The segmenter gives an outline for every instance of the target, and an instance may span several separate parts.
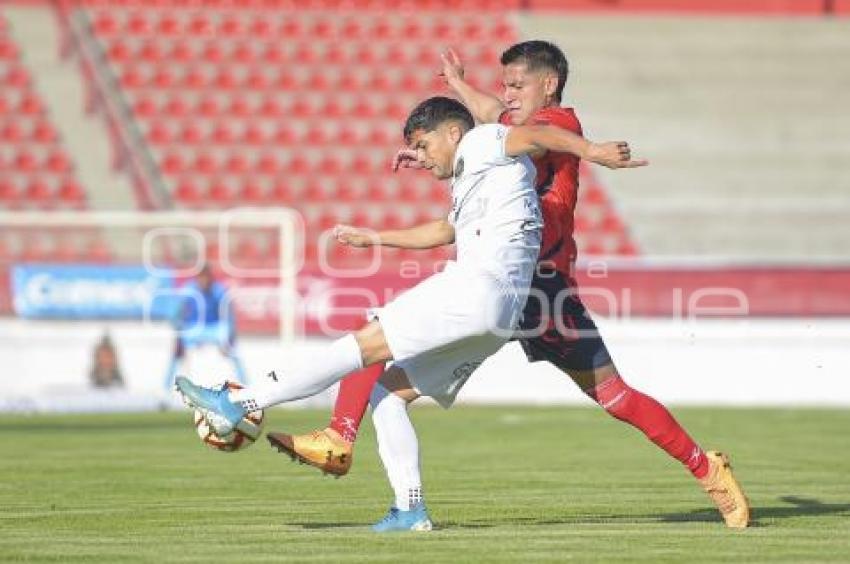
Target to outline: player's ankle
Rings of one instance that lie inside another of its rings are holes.
[[[335,429],[331,427],[327,427],[324,429],[324,433],[333,440],[336,441],[351,445],[352,441],[346,440],[340,432]]]

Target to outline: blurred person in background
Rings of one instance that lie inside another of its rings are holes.
[[[172,389],[177,371],[181,363],[185,360],[188,349],[205,345],[216,345],[223,356],[232,362],[235,374],[239,382],[246,383],[245,370],[235,346],[236,334],[235,317],[231,303],[228,297],[228,288],[214,277],[209,265],[204,265],[194,278],[183,286],[180,293],[182,298],[172,320],[176,333],[172,358],[163,385],[166,392]]]
[[[117,353],[112,340],[109,334],[105,333],[94,349],[92,365],[89,375],[90,384],[96,388],[102,388],[123,387],[124,383],[119,364]]]

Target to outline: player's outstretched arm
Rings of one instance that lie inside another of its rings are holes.
[[[517,156],[525,154],[537,154],[543,151],[547,151],[571,153],[583,159],[612,169],[641,167],[649,163],[645,160],[632,160],[630,147],[626,141],[595,143],[589,141],[583,137],[563,128],[548,125],[530,126],[513,126],[508,132],[505,142],[505,153],[509,156]]]
[[[334,229],[334,236],[339,243],[357,247],[367,247],[379,245],[408,249],[428,249],[453,243],[455,238],[454,228],[447,220],[437,220],[406,229],[398,230],[375,231],[344,225],[337,225]]]
[[[464,78],[464,67],[456,52],[451,48],[441,54],[443,67],[441,73],[450,89],[459,97],[478,123],[496,123],[504,110],[504,105],[497,97],[479,90],[470,85]]]

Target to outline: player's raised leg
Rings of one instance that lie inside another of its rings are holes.
[[[349,373],[360,369],[367,365],[384,362],[393,359],[380,323],[376,320],[370,322],[356,333],[347,335],[333,342],[319,354],[303,355],[288,361],[287,375],[278,376],[273,371],[267,380],[239,390],[211,389],[198,386],[185,377],[178,377],[176,381],[177,389],[191,406],[202,411],[215,432],[222,435],[228,434],[247,412],[265,408],[280,403],[308,397],[325,389]]]
[[[419,446],[417,437],[407,411],[408,404],[418,398],[419,394],[411,386],[404,371],[397,366],[391,366],[383,375],[372,391],[370,400],[372,407],[373,420],[377,436],[379,453],[394,493],[394,500],[385,517],[373,525],[374,532],[432,531],[432,523],[428,515],[423,496],[419,460]]]
[[[332,416],[328,427],[305,434],[295,435],[279,432],[268,432],[267,438],[272,446],[287,454],[292,458],[317,468],[324,473],[340,476],[347,474],[353,462],[353,446],[368,403],[372,389],[383,371],[384,365],[379,363],[347,376],[341,381]]]

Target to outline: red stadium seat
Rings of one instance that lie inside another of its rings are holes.
[[[218,160],[213,154],[202,152],[197,154],[192,167],[193,171],[200,174],[211,175],[217,172],[220,166]]]
[[[238,197],[239,200],[250,203],[257,203],[264,200],[264,192],[262,186],[252,179],[246,179],[241,185],[239,190]]]
[[[363,27],[361,21],[361,19],[352,17],[348,19],[343,23],[338,32],[343,41],[349,41],[359,39],[364,33]]]
[[[330,21],[326,19],[318,19],[309,32],[312,38],[324,39],[328,39],[334,35],[335,31],[334,27]]]
[[[205,36],[211,36],[214,32],[214,28],[207,13],[202,11],[197,12],[189,22],[187,31],[192,35]]]
[[[20,194],[17,185],[9,178],[0,177],[0,200],[4,205],[8,205],[8,202],[18,199]]]
[[[233,153],[228,159],[226,165],[226,169],[228,173],[242,175],[248,173],[251,169],[251,164],[248,158],[244,154],[238,153]]]
[[[134,111],[137,117],[145,117],[145,118],[154,116],[158,111],[156,104],[151,98],[143,97],[137,100],[133,106]]]
[[[17,110],[20,114],[29,115],[34,115],[43,113],[44,109],[43,105],[39,97],[35,94],[30,92],[20,98]]]
[[[266,74],[261,69],[254,69],[248,73],[243,82],[243,87],[250,90],[256,91],[269,89],[272,84],[272,82]]]
[[[290,203],[293,199],[293,191],[290,185],[284,180],[278,179],[272,187],[268,195],[268,199],[274,202],[285,204]]]
[[[182,87],[192,89],[203,89],[207,87],[209,83],[209,80],[206,74],[202,69],[195,67],[196,68],[191,68],[184,74],[180,83]]]
[[[202,130],[196,122],[189,121],[184,123],[180,131],[179,136],[180,142],[188,144],[197,144],[204,141],[205,136]]]
[[[167,35],[176,35],[182,33],[182,29],[181,23],[177,18],[170,14],[166,13],[161,18],[156,24],[156,30],[158,34]]]
[[[184,41],[178,41],[173,44],[168,57],[172,62],[183,62],[183,63],[191,61],[196,58],[196,53],[188,43]]]
[[[59,188],[58,195],[63,201],[71,203],[81,203],[85,201],[85,192],[81,185],[69,177],[62,182]]]
[[[247,64],[253,63],[257,60],[258,56],[254,49],[250,43],[243,42],[236,45],[230,54],[231,59],[240,63]]]
[[[354,59],[359,65],[366,66],[374,65],[377,61],[377,57],[375,53],[374,46],[367,43],[361,46],[355,53]]]
[[[118,25],[116,20],[109,10],[102,10],[95,16],[93,26],[97,34],[102,35],[110,35],[114,33],[118,30]]]
[[[72,169],[71,158],[61,149],[55,149],[49,154],[44,162],[45,167],[52,172],[61,173],[67,172]]]
[[[178,96],[172,96],[166,103],[163,109],[165,114],[174,117],[178,117],[182,118],[188,114],[190,110],[189,106],[183,98]]]
[[[329,137],[325,128],[318,124],[316,124],[309,128],[302,141],[311,145],[324,145],[329,141]]]
[[[184,178],[178,183],[174,193],[175,198],[186,203],[192,203],[200,200],[200,191],[196,183],[190,178]]]
[[[25,197],[29,200],[40,203],[46,202],[52,200],[52,191],[48,183],[44,180],[40,178],[33,178],[26,187]]]
[[[346,51],[338,44],[331,44],[326,50],[323,55],[323,63],[328,64],[339,65],[344,64],[347,60]]]
[[[214,180],[208,188],[206,195],[209,199],[215,202],[231,202],[234,198],[234,192],[228,184],[219,180]]]
[[[25,136],[24,132],[19,122],[12,121],[5,124],[0,131],[0,140],[10,143],[19,143]]]
[[[298,137],[295,131],[290,127],[284,124],[280,124],[273,134],[273,142],[279,145],[289,146],[295,144],[297,141]]]
[[[265,63],[269,63],[275,65],[281,64],[287,61],[286,51],[276,42],[272,42],[268,44],[263,52],[262,58]]]
[[[3,82],[6,86],[18,88],[27,88],[30,83],[30,76],[26,69],[20,66],[15,65],[8,68]]]
[[[194,112],[206,117],[213,117],[218,115],[221,110],[220,104],[216,98],[209,96],[205,96],[198,101]]]
[[[269,136],[263,128],[258,123],[249,123],[243,131],[242,142],[254,145],[264,145],[270,141]]]
[[[357,155],[351,162],[349,169],[352,174],[363,175],[369,175],[373,173],[374,169],[372,161],[367,157],[363,155]]]
[[[174,137],[170,127],[162,122],[155,122],[150,127],[147,133],[147,138],[150,143],[159,145],[160,144],[168,144],[172,142]]]
[[[335,139],[335,142],[344,145],[357,145],[360,141],[359,137],[356,131],[352,127],[343,126],[338,133]]]
[[[623,233],[625,228],[624,224],[620,217],[612,210],[608,209],[599,224],[599,226],[604,232],[616,234]]]
[[[179,153],[168,153],[162,160],[160,166],[165,173],[169,175],[174,175],[183,173],[187,168],[186,162],[183,156]]]
[[[241,35],[244,31],[244,27],[242,22],[238,16],[234,15],[230,15],[223,18],[219,23],[217,30],[218,33],[225,36],[232,36]]]
[[[615,254],[622,256],[630,256],[628,257],[636,256],[640,254],[639,248],[632,241],[626,240],[622,240],[618,245],[615,250]]]
[[[253,109],[246,99],[241,96],[237,96],[232,99],[228,109],[228,113],[238,116],[248,116],[254,113]]]
[[[289,38],[294,38],[300,36],[304,31],[301,23],[298,19],[294,18],[290,18],[280,27],[279,32],[282,37]]]
[[[257,111],[265,117],[277,117],[281,116],[286,112],[283,106],[275,96],[271,95],[262,100]]]
[[[51,123],[47,121],[39,121],[31,131],[30,134],[30,138],[35,141],[42,143],[54,143],[58,138],[58,133]]]
[[[108,56],[112,59],[119,62],[124,62],[132,59],[133,53],[129,46],[121,39],[115,39],[109,46],[107,50]]]
[[[37,170],[39,167],[39,163],[35,155],[27,149],[23,148],[19,150],[14,159],[14,166],[18,171],[31,172]]]
[[[254,18],[248,26],[250,36],[262,39],[272,39],[275,33],[275,28],[272,22],[266,16],[259,16]]]
[[[131,34],[142,35],[150,34],[152,30],[151,23],[145,13],[139,12],[131,15],[129,19],[125,22],[124,31]]]
[[[355,92],[361,89],[361,84],[360,77],[358,74],[348,70],[343,70],[338,76],[334,86],[335,90],[342,92]]]
[[[204,48],[201,55],[206,62],[213,63],[220,63],[224,58],[224,52],[220,42],[213,41],[209,41]]]
[[[282,164],[273,153],[264,153],[257,160],[254,167],[256,171],[262,174],[273,175],[277,174],[282,168]]]
[[[328,154],[320,160],[316,169],[317,172],[322,175],[329,175],[333,176],[338,175],[342,172],[343,168],[338,157],[332,154]]]
[[[213,80],[213,84],[215,88],[229,90],[236,88],[239,84],[238,79],[230,69],[226,67],[221,67]]]
[[[305,174],[309,172],[311,167],[309,162],[302,154],[297,154],[292,157],[287,165],[287,169],[289,173],[294,174]]]
[[[232,144],[237,140],[237,136],[229,122],[219,122],[214,128],[211,135],[214,143],[221,144]]]

